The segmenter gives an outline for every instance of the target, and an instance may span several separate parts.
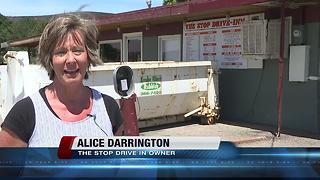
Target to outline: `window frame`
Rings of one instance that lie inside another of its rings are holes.
[[[140,39],[141,43],[140,48],[141,56],[140,61],[143,61],[143,36],[142,32],[134,32],[132,33],[123,33],[122,37],[123,43],[123,60],[124,62],[128,62],[128,40],[136,39]]]
[[[181,61],[181,56],[182,52],[181,47],[181,34],[176,34],[172,35],[168,35],[158,36],[158,61],[163,61],[163,59],[162,54],[163,54],[162,50],[162,46],[163,40],[172,40],[177,39],[179,44],[179,51],[178,60],[176,61]]]
[[[107,40],[99,41],[99,49],[98,47],[99,56],[101,59],[102,60],[100,52],[100,46],[104,44],[113,43],[120,43],[120,61],[118,62],[123,62],[123,57],[122,53],[123,55],[122,39],[117,39],[113,40]],[[105,63],[107,62],[102,62]]]

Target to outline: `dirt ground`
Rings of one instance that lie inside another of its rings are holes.
[[[178,124],[153,128],[146,128],[141,130],[140,133],[141,136],[217,136],[221,137],[221,141],[229,141],[235,143],[236,146],[241,147],[320,147],[320,139],[317,139],[295,136],[285,134],[281,134],[280,137],[276,137],[270,132],[251,128],[238,126],[229,124],[217,123],[213,125],[200,125],[199,123],[189,122],[185,122]]]

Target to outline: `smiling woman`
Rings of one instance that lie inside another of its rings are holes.
[[[55,48],[53,57],[50,63],[52,70],[52,74],[54,82],[61,83],[65,86],[70,85],[73,83],[81,83],[84,78],[87,78],[87,71],[89,64],[87,58],[87,53],[86,48],[83,44],[83,42],[77,43],[73,38],[71,34],[68,34],[65,41],[61,45]],[[78,32],[75,36],[81,36]]]
[[[122,118],[117,104],[115,100],[109,96],[102,94],[96,90],[83,85],[83,80],[88,78],[89,70],[91,65],[95,66],[101,63],[98,54],[97,33],[97,29],[94,23],[88,20],[82,19],[74,15],[65,15],[51,20],[45,28],[40,39],[38,52],[40,64],[46,69],[50,78],[53,82],[49,85],[41,89],[36,93],[16,103],[5,119],[1,127],[0,136],[0,146],[19,146],[42,147],[57,147],[62,137],[66,135],[71,136],[110,136],[121,130]]]

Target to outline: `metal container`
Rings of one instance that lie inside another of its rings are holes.
[[[186,120],[183,115],[197,108],[201,105],[200,97],[204,97],[208,98],[208,70],[214,68],[210,61],[184,62],[162,61],[150,61],[146,62],[129,62],[124,65],[131,66],[134,73],[135,93],[137,95],[136,110],[139,121],[139,127],[144,127]],[[50,83],[47,72],[38,65],[20,64],[20,68],[16,63],[13,67],[12,63],[8,63],[7,68],[0,68],[2,77],[0,83],[1,91],[0,98],[1,116],[4,117],[13,104],[22,98],[27,96],[35,92],[40,88]],[[114,91],[113,82],[113,70],[120,66],[125,64],[118,63],[107,63],[90,69],[89,79],[85,80],[84,84],[93,88],[118,100],[121,97]],[[214,82],[210,85],[214,90],[209,98],[211,103],[216,104],[216,92],[217,78],[215,73]],[[3,69],[15,69],[15,76],[9,75],[8,71]],[[17,61],[13,57],[8,61]]]

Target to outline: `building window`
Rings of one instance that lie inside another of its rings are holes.
[[[128,61],[130,62],[141,61],[141,40],[139,39],[128,39]]]
[[[141,61],[142,61],[142,33],[140,32],[136,33],[129,33],[123,34],[124,50],[124,61],[132,62]]]
[[[104,63],[113,62],[120,62],[122,58],[121,56],[122,48],[122,44],[121,40],[109,40],[107,41],[103,41],[99,43],[99,49],[100,47],[99,53],[100,51],[100,57]]]
[[[165,36],[159,36],[158,41],[159,46],[158,55],[159,60],[166,61],[180,61],[181,57],[181,44],[180,46],[181,40],[180,35],[167,35]]]

